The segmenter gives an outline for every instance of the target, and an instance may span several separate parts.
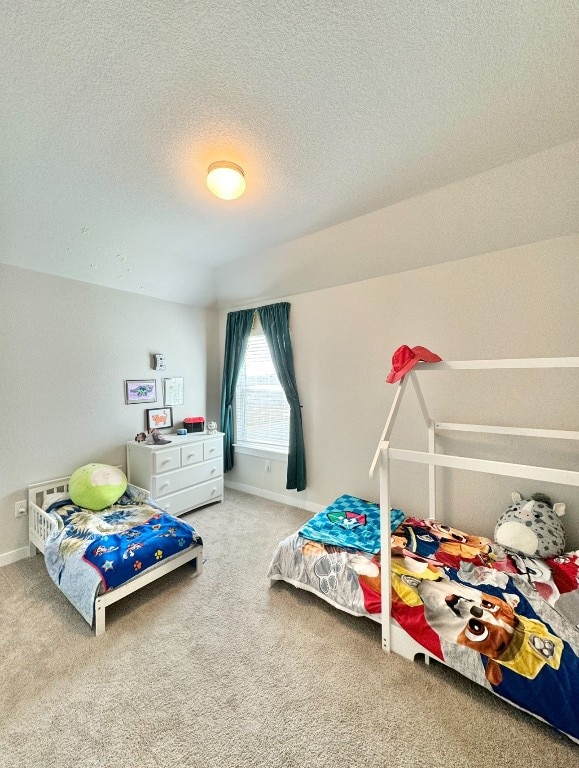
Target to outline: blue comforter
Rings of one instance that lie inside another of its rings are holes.
[[[145,497],[130,485],[122,498],[115,504],[99,512],[88,510],[75,505],[69,498],[60,498],[45,510],[57,520],[58,528],[52,531],[45,544],[45,562],[51,578],[90,625],[94,618],[94,602],[97,595],[115,588],[173,556],[193,546],[202,544],[202,540],[193,527],[185,522],[167,514],[149,498]]]

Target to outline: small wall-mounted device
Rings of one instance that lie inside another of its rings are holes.
[[[166,371],[166,357],[162,354],[154,354],[154,369],[160,371]]]

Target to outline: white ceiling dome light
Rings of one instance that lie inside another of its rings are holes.
[[[228,161],[218,161],[211,164],[208,169],[207,186],[211,192],[221,199],[226,200],[232,200],[237,198],[245,192],[246,188],[246,183],[243,170],[240,166]]]

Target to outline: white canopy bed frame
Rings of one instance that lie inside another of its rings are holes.
[[[536,369],[579,368],[579,357],[556,358],[477,360],[431,363],[419,363],[398,382],[396,392],[370,470],[371,478],[379,463],[381,537],[382,648],[387,652],[395,652],[411,660],[420,653],[429,661],[427,652],[391,618],[391,584],[390,467],[393,460],[428,465],[428,519],[436,519],[436,466],[527,479],[579,487],[579,472],[552,468],[478,459],[438,453],[436,449],[436,434],[452,431],[579,441],[579,431],[439,422],[430,416],[416,373],[461,370]],[[409,380],[413,384],[428,434],[428,452],[398,449],[390,447],[390,436]]]
[[[202,572],[203,565],[202,546],[197,545],[189,548],[134,577],[129,581],[96,597],[94,612],[94,631],[96,636],[103,634],[105,630],[105,608],[188,562],[192,562],[196,576]],[[69,476],[31,485],[28,490],[29,533],[29,552],[32,557],[39,551],[44,554],[46,541],[52,530],[58,527],[57,520],[41,508],[48,494],[63,493],[68,491]],[[138,488],[148,495],[149,491]]]

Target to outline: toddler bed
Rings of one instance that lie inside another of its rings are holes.
[[[117,502],[99,512],[83,508],[71,502],[68,477],[29,486],[28,493],[30,554],[43,553],[47,569],[52,579],[98,635],[105,631],[105,613],[106,607],[186,563],[191,563],[197,576],[202,570],[202,539],[193,527],[184,521],[166,514],[149,496],[148,491],[129,484]]]
[[[269,577],[311,591],[333,605],[354,615],[365,616],[382,623],[382,647],[411,659],[420,654],[441,661],[512,704],[547,722],[579,743],[579,711],[576,705],[576,685],[579,678],[579,551],[544,560],[511,556],[488,538],[450,528],[436,518],[435,465],[579,486],[579,472],[457,457],[436,453],[435,431],[455,429],[579,440],[579,432],[441,423],[430,419],[414,371],[401,380],[370,471],[380,465],[380,506],[344,495],[278,546],[269,569]],[[424,519],[412,517],[401,520],[401,513],[390,506],[390,463],[393,459],[429,464],[429,510]],[[388,440],[408,378],[413,382],[429,433],[428,453],[391,449]],[[446,368],[579,367],[579,358],[549,360],[469,361],[462,363],[440,363],[428,366],[428,370]],[[349,539],[344,532],[366,526],[371,519],[372,540],[359,535]]]
[[[392,649],[412,660],[418,654],[441,661],[515,705],[544,720],[574,739],[579,741],[579,713],[575,702],[579,665],[579,551],[546,560],[529,560],[522,564],[490,540],[446,526],[434,519],[404,518],[400,510],[391,510],[391,602],[390,639]],[[281,580],[313,593],[344,612],[382,622],[380,531],[372,522],[381,515],[378,505],[344,494],[276,547],[267,576],[273,581]],[[361,528],[372,534],[361,539]],[[562,594],[569,599],[560,607]]]

